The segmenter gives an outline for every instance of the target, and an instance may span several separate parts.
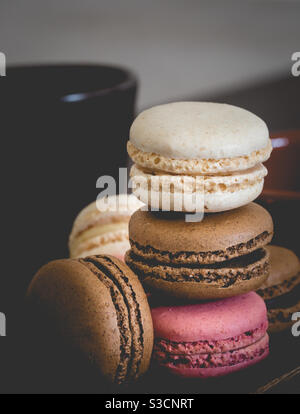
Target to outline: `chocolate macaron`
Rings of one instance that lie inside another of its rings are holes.
[[[267,247],[270,255],[270,274],[268,279],[262,285],[257,292],[265,300],[268,310],[269,328],[269,332],[278,332],[290,328],[293,323],[292,314],[296,312],[300,312],[300,265],[298,257],[291,250],[277,246],[271,245]]]
[[[272,219],[268,212],[258,204],[251,203],[240,208],[221,213],[207,214],[201,222],[186,222],[182,213],[165,214],[160,212],[151,212],[139,210],[133,214],[129,223],[129,235],[131,248],[125,255],[126,262],[148,288],[163,291],[174,296],[194,300],[224,298],[244,293],[258,289],[268,276],[269,266],[268,254],[264,246],[270,242],[273,234],[273,224]]]
[[[31,283],[28,290],[28,299],[32,309],[39,313],[47,315],[57,328],[59,334],[93,364],[105,378],[111,382],[119,384],[136,379],[148,369],[153,345],[153,330],[151,314],[145,293],[136,275],[122,262],[112,256],[89,256],[82,259],[64,259],[51,262],[42,267],[37,273]]]

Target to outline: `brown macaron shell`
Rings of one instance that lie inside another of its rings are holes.
[[[268,315],[268,323],[269,321],[268,332],[271,333],[276,333],[291,328],[295,321],[291,319],[292,314],[296,312],[300,312],[300,298],[298,302],[298,303],[288,308],[276,309],[269,309],[267,313]]]
[[[227,212],[205,215],[203,220],[199,222],[186,222],[184,214],[176,214],[156,213],[139,210],[132,215],[129,225],[129,234],[131,249],[125,254],[125,261],[148,288],[162,291],[173,296],[194,300],[202,300],[224,298],[256,290],[267,279],[269,272],[269,256],[264,247],[271,239],[273,234],[273,223],[270,214],[262,207],[254,203]]]
[[[292,313],[300,311],[300,295],[297,301],[297,294],[300,290],[300,263],[298,258],[295,253],[288,249],[274,245],[266,246],[270,256],[270,274],[268,278],[256,292],[267,302],[269,326],[268,331],[271,333],[279,332],[290,328],[295,322],[291,319]],[[290,295],[294,296],[292,299]]]
[[[204,265],[196,267],[174,267],[158,264],[154,266],[138,260],[129,250],[126,254],[125,259],[127,263],[139,276],[144,285],[152,289],[159,290],[176,297],[192,300],[205,300],[229,297],[255,290],[267,279],[269,272],[269,255],[265,249],[259,249],[255,255],[248,255],[222,263],[225,267]]]
[[[212,214],[206,214],[201,222],[186,222],[184,213],[155,213],[147,211],[138,210],[132,216],[129,223],[129,236],[132,251],[137,255],[149,260],[153,259],[161,263],[184,264],[200,263],[207,264],[225,261],[251,252],[268,244],[272,238],[273,232],[273,222],[269,213],[262,207],[254,202],[245,206],[225,212]]]
[[[50,315],[62,336],[83,353],[99,370],[104,377],[110,381],[119,384],[136,379],[148,369],[152,352],[153,340],[153,330],[151,314],[146,295],[136,275],[121,261],[111,256],[91,256],[83,259],[66,259],[50,262],[39,270],[29,286],[28,293],[28,299],[37,311]]]
[[[300,263],[298,258],[294,252],[286,248],[274,245],[270,245],[265,248],[268,250],[270,257],[270,276],[260,288],[258,292],[264,300],[268,300],[272,298],[286,293],[292,290],[296,285],[300,283]]]

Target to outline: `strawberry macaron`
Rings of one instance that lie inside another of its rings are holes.
[[[177,375],[184,377],[198,377],[204,378],[225,375],[242,369],[257,363],[265,358],[269,352],[269,338],[266,332],[268,327],[267,312],[264,301],[254,291],[246,294],[217,301],[196,304],[153,307],[152,312],[155,339],[153,354],[153,358],[160,366]]]

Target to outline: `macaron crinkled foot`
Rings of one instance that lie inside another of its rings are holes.
[[[266,307],[263,300],[254,291],[250,293],[217,301],[198,304],[170,306],[162,306],[152,309],[152,315],[155,335],[153,357],[157,364],[174,374],[184,377],[206,378],[224,375],[234,372],[255,364],[267,357],[269,350],[269,338],[266,332],[268,325]]]
[[[300,263],[298,258],[294,252],[286,248],[273,245],[269,245],[266,249],[268,250],[270,257],[270,274],[268,278],[256,292],[265,300],[268,311],[269,331],[271,333],[279,332],[290,328],[294,322],[291,315],[296,312],[300,312]]]
[[[124,261],[124,254],[130,247],[128,239],[128,222],[133,212],[145,205],[133,195],[122,194],[115,196],[111,196],[100,199],[90,204],[81,211],[75,219],[69,239],[69,249],[71,258],[85,257],[90,255],[107,254],[112,255]]]
[[[109,382],[120,384],[135,380],[147,371],[150,361],[153,344],[153,328],[151,314],[146,295],[138,279],[124,263],[112,256],[100,255],[77,259],[64,259],[51,262],[41,268],[32,280],[27,293],[28,303],[33,311],[39,315],[45,315],[49,321],[58,331],[61,338],[73,348],[79,351],[83,358],[93,366]]]
[[[273,224],[271,216],[264,208],[254,202],[237,209],[215,214],[206,214],[201,222],[185,222],[184,214],[178,213],[151,212],[139,210],[133,214],[129,223],[129,234],[131,249],[126,253],[125,261],[138,276],[145,286],[151,290],[163,292],[168,295],[176,296],[189,300],[204,300],[230,297],[258,289],[268,276],[269,268],[269,258],[265,247],[271,240],[273,233]]]
[[[219,212],[236,208],[255,200],[261,192],[267,170],[261,163],[269,158],[272,148],[267,126],[260,118],[248,111],[231,105],[206,102],[176,102],[151,108],[141,113],[132,124],[127,150],[134,163],[131,172],[133,183],[133,192],[145,203],[154,208],[164,210],[192,212]]]

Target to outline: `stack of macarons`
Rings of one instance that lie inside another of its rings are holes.
[[[270,156],[271,146],[267,127],[261,119],[247,111],[229,105],[197,102],[181,102],[154,107],[140,114],[132,125],[128,145],[128,152],[134,162],[131,173],[134,196],[114,196],[101,199],[83,209],[75,220],[69,239],[70,259],[57,260],[42,267],[33,278],[28,290],[28,300],[35,314],[44,322],[43,314],[53,322],[59,334],[97,368],[104,378],[116,384],[121,384],[137,379],[148,369],[152,357],[162,367],[182,377],[213,377],[227,374],[255,364],[265,358],[269,351],[267,308],[260,295],[269,300],[273,291],[282,294],[299,286],[298,271],[294,265],[286,277],[287,282],[275,275],[273,282],[267,283],[271,250],[267,246],[273,236],[273,222],[268,212],[253,201],[262,191],[266,170],[262,163]],[[145,291],[150,295],[150,308]]]
[[[153,358],[162,366],[179,375],[187,377],[207,377],[223,375],[254,364],[268,355],[267,312],[264,300],[255,292],[265,283],[269,274],[269,251],[265,248],[273,236],[273,223],[268,211],[252,201],[261,193],[267,169],[261,163],[269,158],[272,148],[266,124],[255,115],[243,109],[224,104],[201,102],[178,102],[150,108],[139,115],[131,126],[128,152],[134,163],[131,172],[134,194],[149,207],[135,211],[129,222],[129,237],[131,248],[125,255],[125,261],[151,293],[153,323],[155,337]],[[190,220],[192,213],[203,213],[194,219]],[[172,303],[170,297],[177,298]]]

